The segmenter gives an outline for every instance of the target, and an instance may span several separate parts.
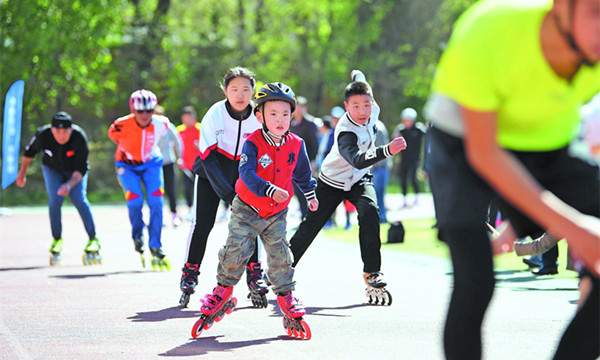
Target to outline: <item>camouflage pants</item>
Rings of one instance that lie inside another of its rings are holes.
[[[267,255],[267,263],[268,267],[267,274],[273,290],[277,295],[294,290],[295,284],[293,280],[294,270],[292,266],[292,256],[286,236],[286,225],[287,209],[265,219],[261,217],[249,206],[240,200],[238,196],[234,198],[229,225],[229,232],[225,246],[219,250],[219,263],[217,271],[217,281],[224,286],[233,286],[237,284],[243,274],[248,260],[254,252],[255,245],[254,238],[259,235]]]

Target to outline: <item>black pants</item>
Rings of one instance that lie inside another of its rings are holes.
[[[172,213],[176,213],[177,198],[176,183],[176,178],[175,167],[173,163],[169,164],[163,165],[163,170],[164,186],[166,197],[167,195],[170,211]]]
[[[302,220],[304,220],[306,217],[308,210],[308,203],[304,194],[300,189],[294,182],[293,184],[294,194],[296,197],[298,201],[301,213]]]
[[[427,133],[431,146],[431,168],[430,172],[439,236],[449,246],[454,269],[454,285],[444,331],[444,346],[447,359],[481,359],[481,324],[492,295],[495,281],[493,272],[492,251],[486,231],[487,209],[490,202],[497,194],[473,171],[466,159],[462,140],[439,131],[434,127]],[[598,167],[570,155],[567,148],[554,151],[533,153],[513,152],[516,157],[532,174],[540,184],[583,213],[600,216],[600,184]],[[584,306],[577,312],[560,344],[557,354],[567,353],[576,358],[574,349],[578,349],[578,353],[598,353],[598,329],[600,322],[598,315],[598,281],[595,281],[590,300],[594,305]],[[501,211],[511,223],[519,237],[541,234],[544,230],[502,199],[498,201]]]
[[[399,170],[399,174],[402,190],[403,195],[406,196],[408,192],[408,186],[410,181],[414,193],[417,194],[419,193],[419,185],[417,177],[418,159],[416,161],[407,159],[402,159]]]
[[[345,191],[329,186],[319,179],[316,190],[316,195],[319,202],[319,208],[316,212],[309,211],[306,217],[290,240],[291,248],[294,258],[294,268],[302,256],[338,206],[344,200],[348,200],[356,207],[358,215],[359,231],[359,240],[364,272],[374,272],[379,271],[381,266],[379,209],[378,209],[375,190],[369,179],[365,178],[351,187],[350,191]]]
[[[196,175],[196,202],[195,207],[196,217],[191,226],[191,233],[188,242],[188,247],[187,262],[194,264],[201,264],[205,254],[208,237],[214,225],[219,204],[221,200],[212,187],[209,181]],[[255,252],[247,263],[254,262],[258,262],[258,244],[255,244]],[[223,239],[223,244],[225,243],[225,239]]]
[[[195,176],[192,171],[188,170],[184,170],[186,171],[182,171],[183,175],[184,194],[187,206],[190,208],[193,206],[194,194],[194,190]]]

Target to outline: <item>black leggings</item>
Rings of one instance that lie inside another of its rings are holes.
[[[177,192],[176,191],[176,179],[175,168],[173,163],[163,166],[163,171],[164,185],[165,193],[168,199],[170,211],[172,213],[176,213]]]
[[[212,187],[209,180],[196,176],[196,218],[192,223],[190,236],[188,239],[188,245],[187,262],[194,264],[201,264],[205,254],[208,237],[214,225],[219,204],[221,200]],[[256,242],[254,253],[247,263],[258,262],[258,245]],[[225,239],[222,240],[224,245]]]
[[[444,348],[447,359],[480,359],[482,350],[481,337],[481,327],[484,315],[493,294],[495,283],[491,246],[487,238],[486,229],[482,226],[477,228],[462,228],[440,229],[440,238],[448,244],[453,265],[454,273],[454,285],[444,331]]]
[[[415,194],[419,194],[419,185],[417,177],[418,162],[411,161],[409,162],[401,162],[399,172],[399,174],[402,190],[403,195],[406,196],[408,191],[409,180]]]
[[[587,360],[597,359],[600,355],[600,317],[600,282],[599,278],[587,275],[591,280],[592,284],[592,288],[582,307],[578,310],[575,316],[565,331],[562,337],[554,358],[556,360],[568,360],[572,359]]]

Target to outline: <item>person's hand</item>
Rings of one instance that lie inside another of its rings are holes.
[[[273,194],[272,199],[279,203],[284,202],[289,198],[289,194],[287,191],[280,188],[277,188]]]
[[[318,209],[319,203],[317,199],[315,198],[308,201],[309,206],[309,210],[314,212],[315,211]]]
[[[22,188],[23,187],[25,186],[27,180],[25,174],[21,175],[22,174],[18,174],[15,182],[17,186]]]
[[[586,268],[597,276],[600,276],[600,219],[592,216],[580,214],[565,233],[565,236],[574,257],[580,260],[585,264]]]
[[[58,195],[61,196],[66,196],[69,194],[70,190],[71,187],[67,184],[65,183],[60,186],[57,192]]]
[[[406,142],[404,138],[400,136],[399,136],[395,138],[389,143],[389,150],[392,155],[396,154],[401,151],[405,149],[406,149]]]
[[[494,256],[499,255],[513,251],[514,246],[514,242],[516,239],[516,235],[514,231],[511,226],[509,226],[499,231],[498,231],[488,223],[486,223],[488,229],[492,232],[491,239],[492,250]]]

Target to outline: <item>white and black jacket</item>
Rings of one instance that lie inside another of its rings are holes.
[[[389,152],[389,144],[377,147],[374,145],[377,131],[376,122],[380,110],[374,108],[372,115],[367,124],[361,125],[353,121],[348,112],[343,115],[336,126],[335,130],[333,147],[330,152],[325,158],[322,165],[319,178],[328,185],[345,191],[349,191],[353,185],[363,178],[369,171],[373,164],[393,155]]]

